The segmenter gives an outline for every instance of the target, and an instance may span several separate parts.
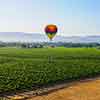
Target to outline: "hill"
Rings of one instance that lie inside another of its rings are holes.
[[[22,42],[45,42],[49,41],[46,35],[45,34],[33,33],[32,34],[21,32],[0,32],[0,41],[8,42],[12,42],[10,41],[15,42],[19,42],[17,41]],[[87,43],[96,42],[100,43],[100,36],[99,35],[97,36],[62,36],[58,35],[60,36],[57,35],[53,40],[55,42],[66,42],[81,43]]]

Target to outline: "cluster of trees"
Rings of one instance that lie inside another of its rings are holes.
[[[63,46],[66,47],[88,47],[86,48],[91,47],[96,47],[100,46],[100,44],[98,43],[64,43]]]
[[[86,48],[90,47],[88,48],[93,47],[100,47],[100,43],[73,43],[59,42],[47,42],[33,43],[28,43],[14,42],[0,42],[0,47],[13,47],[26,48],[44,48],[49,46],[54,47],[69,47],[67,48],[74,47],[88,47]]]

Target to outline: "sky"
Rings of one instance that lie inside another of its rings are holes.
[[[58,26],[59,32],[58,30],[58,35],[72,36],[83,35],[100,35],[100,27],[99,29],[100,23],[100,0],[0,0],[0,32],[25,32],[35,34],[33,33],[38,33],[45,34],[44,31],[45,26],[49,24],[54,24]]]

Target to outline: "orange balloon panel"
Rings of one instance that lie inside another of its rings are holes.
[[[56,34],[57,32],[57,26],[55,25],[47,25],[45,29],[45,31],[47,34],[49,33],[53,34],[52,33]]]

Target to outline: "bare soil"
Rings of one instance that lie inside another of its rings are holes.
[[[10,99],[8,100],[100,100],[100,76],[99,78],[89,79],[74,82],[67,84],[69,83],[65,83],[59,86],[52,87],[42,91],[40,90],[41,91],[37,91],[37,93],[39,92],[40,94],[38,96],[33,94],[35,93],[32,91],[21,94],[10,96],[8,96],[6,97]]]
[[[45,95],[33,97],[27,100],[100,100],[100,78],[96,79],[95,79],[88,81],[84,81],[78,82],[68,87],[61,89],[58,90]]]

